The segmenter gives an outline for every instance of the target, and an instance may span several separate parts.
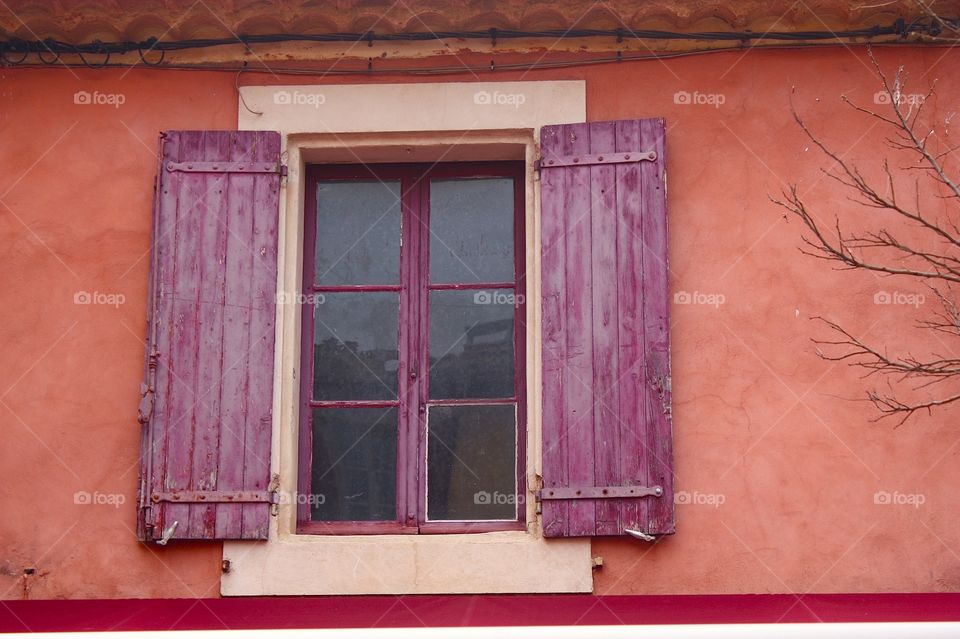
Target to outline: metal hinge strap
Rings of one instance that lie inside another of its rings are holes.
[[[242,503],[261,502],[273,504],[279,503],[279,497],[276,491],[178,491],[176,492],[160,492],[151,494],[151,501],[155,503],[160,502],[185,503]]]
[[[597,487],[566,487],[546,488],[538,492],[539,499],[546,500],[593,499],[601,499],[624,498],[654,496],[660,498],[663,494],[663,488],[659,486],[601,486]]]
[[[192,162],[166,162],[166,171],[171,172],[178,171],[185,172],[222,173],[273,173],[285,175],[287,167],[276,162]]]
[[[544,158],[537,161],[535,166],[536,170],[569,166],[583,166],[628,163],[634,163],[644,161],[656,161],[658,155],[654,150],[645,152],[605,153],[548,158]]]

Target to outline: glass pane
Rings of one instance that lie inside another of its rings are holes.
[[[314,314],[314,400],[358,400],[397,399],[399,293],[393,292],[344,292],[318,294]]]
[[[431,406],[428,415],[428,464],[427,468],[428,520],[516,520],[516,422],[514,405],[473,405],[469,406]]]
[[[350,181],[346,182],[319,182],[317,189],[316,282],[320,285],[394,284],[399,281],[401,212],[400,199],[401,189],[399,181],[382,183],[378,181]]]
[[[338,409],[313,409],[312,494],[298,498],[308,497],[313,521],[396,520],[397,409],[393,408],[360,408]]]
[[[432,399],[506,398],[514,396],[514,297],[512,288],[495,290],[430,291],[430,321],[429,354],[430,358],[429,395]]]
[[[514,180],[507,178],[488,178],[483,179],[434,180],[430,184],[430,280],[435,283],[510,282],[514,281]]]

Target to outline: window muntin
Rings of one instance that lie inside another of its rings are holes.
[[[420,532],[460,532],[523,528],[524,444],[523,174],[522,163],[466,163],[441,165],[308,166],[304,283],[300,473],[297,531],[333,533]],[[345,228],[330,229],[346,217]],[[356,247],[362,256],[347,256]]]

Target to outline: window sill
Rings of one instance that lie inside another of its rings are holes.
[[[223,558],[230,562],[230,570],[221,578],[221,594],[227,596],[297,595],[547,593],[590,592],[592,588],[590,539],[545,540],[524,530],[471,534],[354,536],[286,535],[269,542],[224,542]]]

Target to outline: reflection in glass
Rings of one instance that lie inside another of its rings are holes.
[[[516,475],[516,407],[512,405],[484,405],[430,406],[428,414],[428,464],[427,468],[428,520],[512,520],[517,518]]]
[[[430,181],[430,280],[435,283],[510,282],[514,281],[514,180],[509,178],[485,178],[479,179],[436,180]]]
[[[400,182],[360,181],[319,182],[317,188],[316,285],[396,284],[399,280],[400,245],[401,224]]]
[[[430,323],[429,350],[430,362],[429,395],[431,399],[508,398],[514,395],[514,298],[512,289],[499,289],[489,291],[461,290],[430,291]]]
[[[308,500],[314,521],[345,521],[394,520],[396,515],[397,410],[393,408],[322,408],[313,410],[312,491],[310,495],[297,497]]]
[[[395,292],[339,292],[323,294],[314,309],[314,381],[313,400],[360,400],[397,399],[398,333],[399,294]]]

